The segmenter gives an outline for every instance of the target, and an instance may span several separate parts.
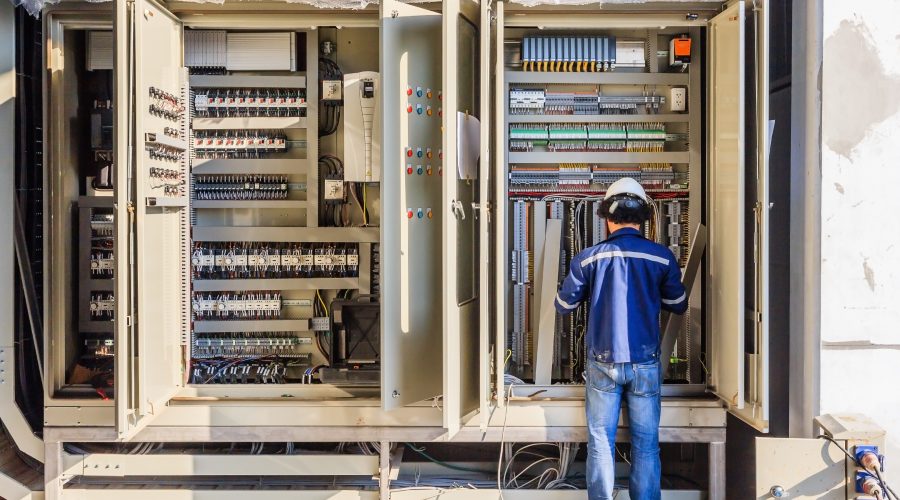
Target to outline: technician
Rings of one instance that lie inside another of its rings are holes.
[[[647,196],[640,184],[632,178],[622,178],[610,186],[600,207],[600,215],[606,219],[609,237],[604,241],[579,253],[572,261],[570,271],[556,297],[556,308],[562,314],[571,313],[582,302],[589,301],[590,312],[586,335],[587,362],[586,411],[588,431],[587,487],[590,500],[612,500],[614,493],[615,438],[623,394],[627,404],[632,455],[629,494],[633,500],[660,500],[660,480],[661,470],[658,433],[661,407],[660,396],[660,308],[682,315],[687,310],[687,300],[677,260],[669,249],[643,237],[639,228],[651,216]]]

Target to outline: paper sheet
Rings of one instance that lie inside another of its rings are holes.
[[[478,118],[458,111],[457,144],[457,163],[459,179],[466,180],[472,180],[476,178],[477,174],[477,166],[480,153],[480,122]]]

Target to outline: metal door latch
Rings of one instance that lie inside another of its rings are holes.
[[[451,211],[457,220],[465,220],[466,216],[463,206],[462,202],[458,200],[453,200],[451,203]]]

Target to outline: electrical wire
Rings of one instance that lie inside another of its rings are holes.
[[[412,443],[404,443],[412,450],[428,460],[434,463],[442,466],[448,468],[461,471],[469,472],[484,473],[488,474],[492,472],[490,471],[451,464],[450,464],[437,459],[426,453],[424,447],[420,448],[416,448]]]
[[[842,445],[834,439],[829,436],[823,434],[819,434],[817,438],[826,440],[834,445],[841,451],[855,464],[859,465],[857,461],[855,456],[854,456]]]

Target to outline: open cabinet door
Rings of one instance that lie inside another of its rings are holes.
[[[480,206],[479,159],[481,155],[481,108],[478,101],[478,78],[480,71],[479,29],[480,13],[478,4],[470,0],[443,3],[443,116],[444,128],[442,148],[444,152],[443,201],[446,222],[443,226],[444,334],[444,424],[450,436],[458,432],[463,417],[478,407],[479,341],[479,276],[480,272],[479,219],[483,216],[476,207]]]
[[[443,227],[452,216],[448,207],[443,205],[443,177],[454,167],[448,164],[442,142],[442,105],[442,18],[440,14],[393,0],[380,1],[381,72],[383,85],[383,108],[381,264],[382,309],[381,322],[381,342],[382,404],[388,410],[442,395],[443,355],[442,334],[444,323]]]
[[[132,6],[118,7],[121,0],[117,0],[117,14],[125,10],[127,35],[116,34],[116,44],[127,43],[127,75],[132,103],[129,121],[128,170],[132,223],[130,243],[132,328],[126,352],[119,352],[119,359],[127,363],[124,398],[117,398],[118,431],[121,439],[127,439],[162,411],[171,397],[182,385],[183,337],[189,326],[189,287],[186,267],[189,244],[187,202],[187,131],[186,93],[187,75],[183,65],[182,27],[179,20],[153,0],[136,0]]]
[[[130,72],[131,58],[129,38],[131,5],[125,0],[116,0],[114,16],[114,87],[113,98],[115,108],[113,134],[115,160],[113,177],[115,202],[114,221],[114,256],[130,256],[133,224],[129,213],[132,207],[129,174],[131,162],[131,141],[133,137],[131,125],[131,83]],[[114,295],[115,301],[114,326],[115,368],[114,372],[115,390],[115,424],[119,438],[124,438],[134,419],[136,404],[132,386],[134,365],[133,346],[134,323],[131,302],[131,277],[130,258],[115,258],[114,277]]]
[[[716,394],[734,409],[744,408],[744,397],[745,239],[745,4],[740,0],[711,20],[709,38],[710,55],[709,116],[709,224],[710,242],[708,255],[709,339],[711,358],[710,382]]]
[[[480,425],[483,432],[487,429],[490,417],[490,407],[492,399],[491,354],[492,321],[496,315],[496,307],[491,295],[493,278],[492,269],[491,241],[492,227],[496,222],[492,213],[494,204],[491,200],[490,183],[493,165],[490,150],[493,97],[491,83],[491,68],[493,49],[492,3],[484,0],[480,5],[480,23],[479,27],[480,55],[479,63],[480,71],[478,76],[480,101],[479,105],[481,118],[479,172],[479,282],[479,318],[478,329],[479,333],[478,380]]]

